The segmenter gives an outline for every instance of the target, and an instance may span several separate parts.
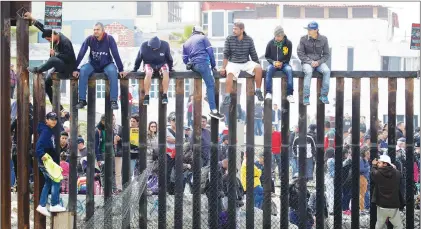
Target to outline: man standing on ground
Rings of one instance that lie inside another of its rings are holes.
[[[145,95],[143,105],[149,105],[149,93],[153,74],[158,73],[162,78],[163,89],[162,100],[162,104],[167,104],[168,102],[167,94],[169,85],[169,72],[173,70],[173,59],[171,55],[169,43],[165,41],[160,40],[156,35],[148,41],[143,42],[141,46],[135,62],[134,70],[131,72],[137,72],[143,60],[145,75],[144,85],[145,91]]]
[[[183,46],[183,62],[186,64],[187,68],[199,73],[202,77],[206,85],[207,96],[210,109],[210,116],[217,119],[221,120],[224,116],[219,113],[216,106],[215,99],[215,92],[214,79],[212,71],[216,66],[215,59],[212,47],[208,39],[204,34],[202,27],[198,26],[194,26],[191,37],[187,40]]]
[[[281,113],[280,108],[279,110],[277,104],[275,104],[273,105],[272,116],[272,124],[275,128],[276,131],[280,131],[279,128],[279,124],[281,120]]]
[[[51,103],[52,104],[53,91],[52,87],[53,83],[51,76],[52,72],[59,72],[58,76],[62,79],[68,79],[73,70],[77,67],[75,54],[72,43],[66,36],[61,33],[54,31],[54,32],[50,29],[45,29],[43,24],[39,21],[34,18],[30,12],[26,12],[23,18],[30,20],[34,26],[38,28],[42,33],[42,37],[50,42],[53,42],[53,47],[50,51],[50,58],[43,64],[37,67],[28,67],[28,71],[35,74],[44,72],[48,71],[47,75],[45,79],[45,90],[48,96]],[[60,108],[63,110],[63,107]]]
[[[400,184],[401,175],[399,171],[394,168],[394,165],[391,164],[391,160],[389,156],[385,155],[381,155],[379,160],[375,159],[372,162],[372,167],[371,176],[373,180],[375,187],[376,192],[373,193],[372,202],[376,204],[377,208],[377,222],[375,228],[378,229],[383,228],[387,219],[396,229],[402,229],[403,226],[399,209],[402,207],[401,199],[400,195]]]
[[[329,47],[327,38],[319,33],[318,23],[313,21],[314,22],[310,22],[306,28],[308,31],[308,35],[301,37],[299,45],[297,50],[297,54],[302,63],[304,74],[303,105],[310,105],[310,89],[313,71],[315,70],[323,74],[323,79],[322,84],[321,95],[319,99],[325,104],[329,104],[328,95],[329,91],[330,79],[330,70],[326,63],[330,57]]]
[[[82,45],[77,58],[75,68],[77,68],[90,47],[89,62],[83,65],[81,68],[74,71],[73,76],[77,78],[80,74],[79,85],[79,101],[76,105],[77,110],[83,108],[87,105],[86,98],[86,88],[88,84],[88,79],[95,73],[105,73],[110,83],[110,91],[111,109],[116,110],[119,108],[117,103],[118,95],[118,78],[117,69],[113,61],[113,57],[115,59],[118,69],[119,74],[123,79],[126,74],[123,70],[123,65],[121,60],[119,54],[116,42],[112,36],[105,33],[103,23],[97,22],[94,27],[94,35],[88,36]]]
[[[202,167],[208,166],[209,164],[210,157],[211,143],[211,134],[209,130],[209,129],[206,128],[207,122],[207,118],[206,116],[202,116],[201,126],[202,130],[201,137],[201,145]],[[192,150],[194,145],[193,142],[194,136],[192,135],[190,139],[190,144]]]
[[[233,80],[237,80],[238,76],[239,76],[241,71],[244,71],[251,75],[255,76],[256,85],[256,89],[255,94],[258,98],[259,102],[264,100],[261,90],[262,76],[262,69],[259,63],[257,52],[256,53],[254,42],[252,38],[246,34],[244,24],[245,23],[240,22],[236,22],[233,26],[233,35],[230,35],[226,38],[224,46],[224,56],[222,69],[220,70],[220,74],[223,76],[227,75],[226,84],[225,97],[223,103],[224,105],[228,105],[230,102],[230,94],[232,90]],[[250,56],[252,61],[250,61],[249,56]]]
[[[292,43],[287,37],[284,32],[283,26],[276,26],[274,33],[274,39],[270,40],[266,48],[265,57],[269,64],[267,68],[265,80],[266,84],[266,99],[272,99],[272,78],[275,71],[282,71],[286,74],[287,78],[287,99],[290,103],[294,103],[293,92],[293,82],[292,69],[289,63],[291,58],[292,50]]]

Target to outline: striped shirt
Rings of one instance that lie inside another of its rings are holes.
[[[249,61],[250,60],[249,56],[250,56],[252,61],[259,63],[258,58],[257,52],[256,52],[253,39],[245,33],[242,40],[238,40],[236,36],[232,35],[228,36],[225,41],[223,55],[224,53],[224,59],[228,59],[229,62],[238,63],[245,63]]]

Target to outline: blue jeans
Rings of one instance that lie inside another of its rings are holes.
[[[293,157],[290,157],[290,161],[289,162],[291,163],[289,163],[291,167],[292,171],[292,172],[293,177],[295,173],[296,174],[298,172],[297,163],[297,158]]]
[[[329,92],[330,78],[330,74],[331,72],[328,66],[324,63],[314,69],[322,74],[323,74],[323,78],[321,92],[321,96],[327,96]],[[309,64],[303,64],[304,79],[304,83],[303,96],[305,97],[309,97],[310,95],[310,90],[312,75],[314,68]]]
[[[370,198],[370,180],[368,180],[367,191],[364,197],[364,206],[365,204],[364,208],[366,209],[370,209],[370,203],[371,205]]]
[[[263,189],[261,185],[254,187],[254,196],[255,202],[254,206],[257,208],[262,209],[263,201]]]
[[[113,62],[111,63],[106,66],[103,70],[108,79],[110,83],[110,100],[113,101],[117,101],[118,97],[118,78],[117,69]],[[86,102],[86,94],[88,82],[88,80],[93,74],[95,70],[91,64],[87,63],[82,66],[80,70],[79,85],[79,99],[81,100],[85,100]]]
[[[306,165],[307,169],[306,174],[306,178],[309,180],[313,180],[313,176],[314,164],[313,158],[306,158]]]
[[[352,199],[351,187],[343,187],[343,191],[342,204],[342,209],[343,211],[350,210],[349,205],[350,205],[351,197]]]
[[[216,109],[215,97],[215,93],[214,78],[212,74],[211,68],[209,64],[205,62],[206,63],[195,64],[192,66],[192,70],[200,74],[202,77],[205,83],[206,87],[207,95],[209,106],[211,111],[215,109]]]
[[[300,219],[299,213],[295,210],[290,208],[289,216],[290,220],[291,223],[297,226],[299,225]],[[314,223],[314,219],[308,215],[307,216],[307,220],[306,229],[310,229],[312,228]]]
[[[131,159],[130,162],[131,175],[134,176],[135,171],[136,163],[137,160],[135,159]]]
[[[255,119],[255,124],[254,129],[255,135],[260,136],[263,134],[262,131],[262,119]]]
[[[276,68],[271,64],[267,67],[265,79],[266,87],[266,93],[272,93],[272,78],[276,70],[277,71],[281,71],[285,73],[287,77],[287,95],[292,95],[294,90],[293,87],[293,82],[292,69],[290,65],[288,64],[283,64],[281,68]]]
[[[51,188],[51,206],[55,206],[59,204],[60,196],[60,183],[54,182],[50,177],[50,176],[43,165],[44,164],[38,163],[40,170],[44,176],[45,180],[44,186],[41,193],[39,203],[42,207],[45,207],[47,203],[48,197]]]

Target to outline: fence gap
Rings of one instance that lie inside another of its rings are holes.
[[[379,101],[378,92],[378,78],[371,78],[370,81],[370,140],[371,144],[370,149],[370,167],[373,160],[378,157],[378,148],[377,144],[378,138],[378,130],[379,126],[378,119],[378,105]],[[377,207],[375,203],[370,203],[370,229],[374,229],[377,219]],[[375,185],[372,179],[370,179],[370,190],[366,190],[370,192],[370,199],[373,195]]]
[[[229,95],[231,99],[229,107],[229,120],[232,120],[228,123],[229,135],[228,168],[228,180],[229,186],[228,190],[238,190],[237,177],[236,178],[237,170],[237,146],[236,148],[237,140],[236,136],[237,130],[237,80],[233,80],[231,93]],[[237,197],[236,192],[228,192],[228,228],[236,228],[237,226],[236,222],[237,202]]]
[[[323,229],[325,224],[325,217],[324,213],[325,207],[325,181],[324,177],[325,167],[325,159],[324,138],[325,130],[324,132],[325,118],[325,104],[319,99],[321,96],[321,91],[323,80],[324,79],[319,77],[317,80],[317,122],[317,127],[316,134],[317,132],[316,140],[317,144],[316,151],[316,213],[316,229]],[[330,189],[335,187],[327,187]]]
[[[176,105],[175,110],[176,114],[176,145],[175,168],[175,195],[174,206],[178,206],[174,208],[174,229],[183,229],[183,206],[184,184],[183,163],[184,153],[183,149],[184,137],[184,91],[184,79],[176,79]]]
[[[287,99],[287,80],[285,76],[281,80],[282,89],[281,106],[282,106],[281,123],[282,145],[281,152],[281,181],[280,210],[280,229],[289,229],[289,218],[288,214],[289,206],[289,160],[290,160],[289,153],[290,146],[291,142],[289,142],[290,129],[289,128],[290,105]]]
[[[29,21],[19,18],[17,20],[16,33],[20,35],[16,37],[17,54],[17,71],[19,76],[18,80],[17,95],[17,115],[18,123],[17,127],[18,133],[17,155],[18,161],[17,177],[18,203],[18,228],[30,228],[29,219],[30,214],[29,201],[30,192],[29,189],[29,163],[30,159],[29,154],[29,144],[31,141],[28,130],[29,122],[29,74],[27,70],[29,59]],[[10,99],[10,93],[6,98]],[[28,8],[24,7],[30,10],[30,3]],[[5,77],[11,73],[7,73],[9,74],[2,76]],[[10,193],[10,184],[8,190]]]
[[[167,123],[167,105],[162,103],[163,86],[162,81],[162,77],[159,80],[159,91],[158,110],[159,118],[158,122],[159,128],[158,127],[159,133],[158,140],[160,149],[158,158],[159,170],[158,180],[159,186],[158,201],[158,229],[165,229],[168,227],[166,222],[167,218],[166,213],[167,215],[167,181],[170,177],[172,166],[167,167],[166,137]]]
[[[44,120],[46,115],[45,106],[45,82],[41,74],[35,74],[33,82],[33,91],[34,89],[33,98],[33,131],[34,137],[33,152],[36,152],[36,143],[39,137],[37,131],[35,131],[39,122]],[[38,212],[37,213],[36,209],[39,204],[40,195],[42,191],[44,184],[44,177],[42,173],[40,173],[38,165],[38,157],[34,156],[33,164],[34,194],[33,200],[34,202],[33,206],[34,216],[34,229],[41,229],[46,228],[46,217]]]
[[[352,144],[351,142],[352,150],[352,185],[351,216],[351,229],[359,229],[360,224],[359,221],[359,213],[360,183],[360,94],[361,78],[353,78],[352,81]]]
[[[255,89],[255,85],[254,78],[246,78],[247,96],[247,102],[246,107],[247,113],[247,117],[246,133],[254,133],[252,134],[247,134],[246,139],[247,146],[246,149],[246,154],[247,158],[255,159],[255,138],[254,134],[255,106],[255,95],[254,93]],[[246,227],[248,229],[255,229],[254,220],[254,205],[255,201],[254,194],[254,160],[247,160],[246,165]],[[230,116],[230,120],[232,120]]]
[[[306,194],[307,188],[307,182],[306,173],[307,167],[306,162],[307,146],[306,142],[307,130],[307,107],[303,103],[304,94],[303,96],[304,78],[299,78],[299,128],[298,149],[297,147],[298,153],[298,172],[299,170],[298,179],[298,186],[300,191],[298,199],[298,210],[297,214],[299,215],[299,223],[298,228],[306,228],[307,222],[307,192]]]
[[[343,147],[344,137],[343,132],[349,130],[344,130],[343,124],[344,118],[343,119],[344,113],[344,77],[336,77],[336,87],[335,122],[335,166],[334,189],[334,223],[333,228],[342,228],[342,210],[343,188],[343,178],[342,180],[343,172]]]
[[[406,189],[406,229],[413,229],[414,227],[414,175],[413,171],[414,167],[414,110],[413,102],[414,98],[413,92],[414,88],[414,79],[405,79],[405,110],[406,118],[405,116],[406,125],[405,123],[406,129]]]
[[[143,103],[145,94],[144,91],[144,79],[140,79],[139,82],[139,115],[140,124],[139,122],[139,153],[138,157],[139,167],[139,174],[143,173],[147,167],[147,156],[146,147],[148,126],[147,121],[147,107],[149,106],[144,106]],[[147,229],[147,190],[146,188],[138,191],[144,193],[140,196],[139,203],[139,227]],[[127,167],[123,168],[130,168],[130,153],[128,153],[127,160]],[[130,122],[130,115],[127,122],[131,123]],[[131,170],[127,169],[127,173]],[[127,146],[130,146],[129,142]]]
[[[96,159],[95,150],[95,136],[96,132],[95,130],[96,122],[95,124],[96,110],[96,80],[91,78],[88,82],[88,98],[87,113],[93,115],[88,115],[87,118],[87,163],[86,180],[87,178],[86,187],[87,191],[86,192],[86,220],[89,220],[94,214],[94,209],[95,205],[94,194],[95,170]]]

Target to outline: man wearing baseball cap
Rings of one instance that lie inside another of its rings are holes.
[[[403,205],[403,198],[400,187],[401,174],[395,167],[391,162],[390,156],[385,155],[381,155],[379,160],[375,159],[372,162],[372,167],[371,176],[375,186],[375,192],[373,193],[372,202],[377,205],[377,222],[375,228],[378,229],[383,228],[387,218],[391,224],[393,224],[394,228],[401,229],[403,228],[401,217],[399,210]]]
[[[325,104],[329,104],[328,97],[330,81],[330,70],[326,63],[331,55],[329,49],[328,41],[327,37],[320,34],[319,29],[318,23],[313,21],[309,23],[307,27],[304,28],[308,30],[308,35],[302,36],[299,44],[297,50],[297,54],[302,64],[304,75],[303,101],[303,105],[309,105],[310,90],[312,75],[313,71],[315,70],[323,74],[323,78],[321,91],[321,95],[319,99]]]

